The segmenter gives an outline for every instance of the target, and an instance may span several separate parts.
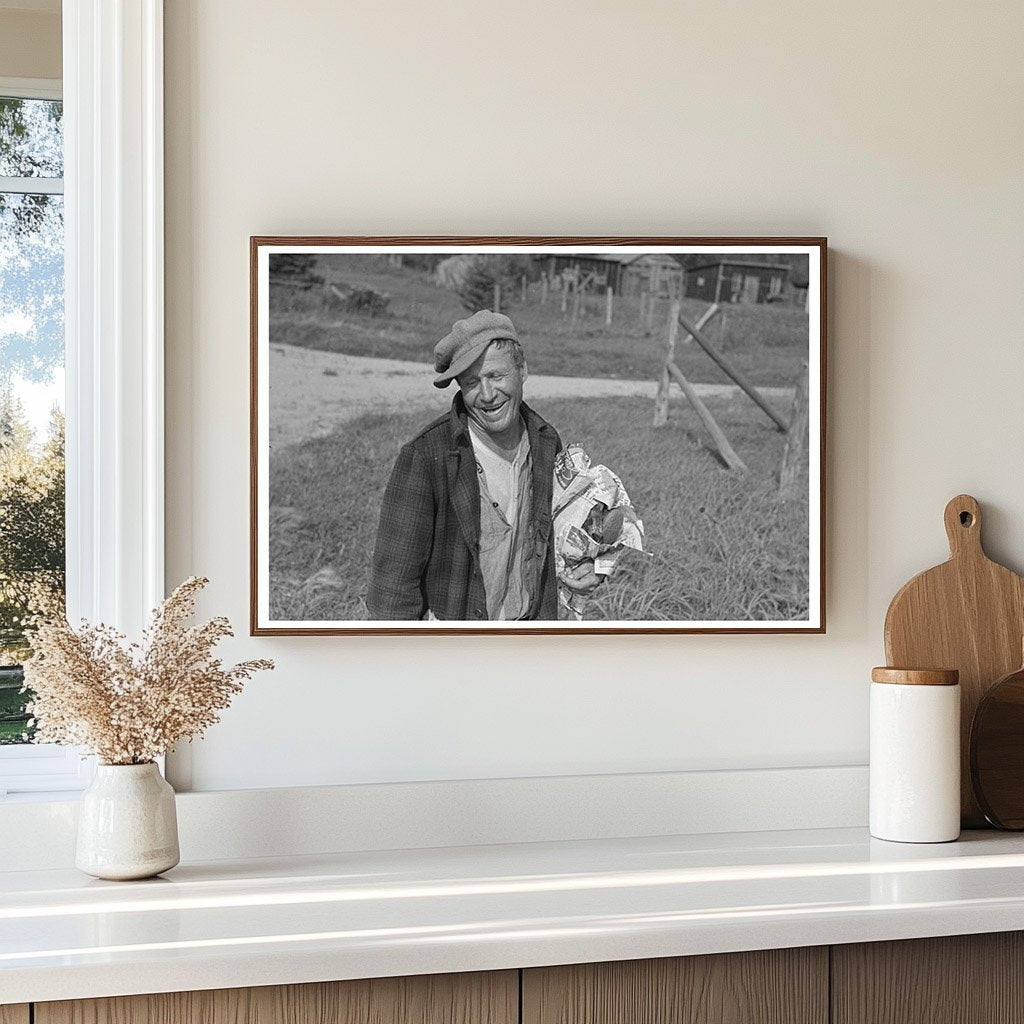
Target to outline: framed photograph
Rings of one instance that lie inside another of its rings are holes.
[[[251,628],[252,634],[579,633],[820,633],[825,631],[824,501],[826,358],[826,240],[822,238],[252,237],[251,244]]]

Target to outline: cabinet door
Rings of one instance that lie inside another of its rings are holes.
[[[832,947],[832,999],[834,1024],[970,1024],[1009,1024],[1024,1020],[1024,933],[995,933],[982,935],[959,936],[836,946]]]
[[[28,1004],[12,1005],[0,1006],[0,1024],[29,1024],[30,1018]]]
[[[819,947],[532,969],[523,972],[523,1024],[826,1024],[828,1017],[828,949]]]
[[[35,1004],[35,1024],[518,1024],[518,979],[516,971],[497,972],[443,975],[136,996]]]

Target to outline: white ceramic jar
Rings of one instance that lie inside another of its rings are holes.
[[[96,765],[94,780],[83,794],[80,803],[76,858],[76,866],[85,873],[104,879],[125,880],[151,877],[176,865],[179,861],[179,850],[174,789],[164,780],[155,762],[137,765]]]
[[[870,708],[870,832],[875,838],[906,843],[933,843],[956,840],[960,833],[961,768],[960,751],[960,689],[957,670],[875,668],[872,672]]]

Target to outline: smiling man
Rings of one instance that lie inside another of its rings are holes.
[[[515,328],[509,317],[484,309],[456,323],[434,349],[435,387],[446,388],[455,379],[459,389],[449,410],[402,448],[391,474],[382,505],[367,597],[369,617],[375,620],[497,620],[558,619],[551,523],[552,471],[561,442],[555,429],[522,401],[528,366]],[[591,567],[584,567],[568,585],[584,594],[598,584]]]

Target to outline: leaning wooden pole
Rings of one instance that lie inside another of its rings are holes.
[[[693,386],[673,362],[669,362],[666,367],[667,371],[679,385],[694,408],[711,437],[722,459],[730,469],[747,472],[747,468],[730,444],[727,438],[704,403],[697,394]]]
[[[717,350],[701,333],[699,328],[680,315],[680,323],[692,336],[718,366],[771,418],[781,432],[786,432],[789,426],[788,422],[767,402],[752,383],[738,370],[721,355]]]
[[[695,326],[699,329],[703,329],[720,311],[720,307],[713,303],[701,316],[696,322]],[[681,341],[682,344],[688,344],[692,337],[688,330]]]
[[[721,312],[721,307],[717,304],[713,303],[701,316],[696,322],[696,327],[701,329],[709,323],[714,316]],[[681,344],[687,345],[693,340],[691,334],[687,331],[681,340]],[[723,325],[724,323],[724,312],[723,314]]]

